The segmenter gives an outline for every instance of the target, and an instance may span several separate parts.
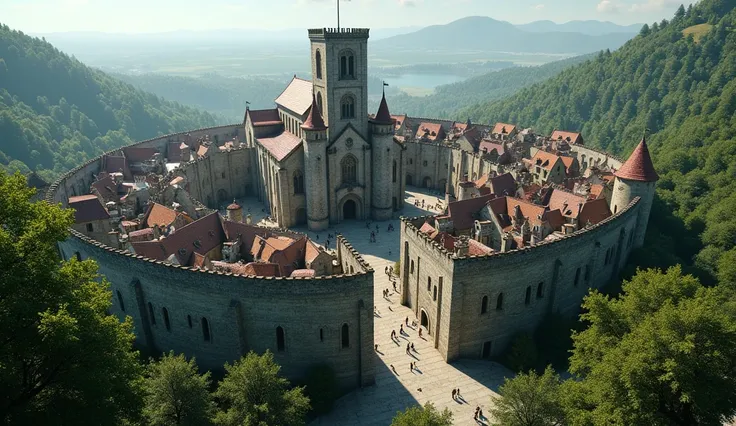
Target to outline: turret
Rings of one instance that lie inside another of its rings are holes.
[[[613,192],[610,207],[612,213],[617,214],[627,207],[635,197],[640,197],[637,219],[637,223],[632,241],[635,248],[643,245],[644,238],[655,192],[655,185],[659,177],[654,168],[645,139],[642,140],[619,170],[614,173],[615,177]],[[632,238],[628,234],[625,238]]]
[[[226,211],[227,209],[227,219],[234,222],[242,222],[242,207],[233,200],[233,203],[227,206]]]
[[[400,147],[394,144],[393,140],[394,134],[394,122],[389,111],[384,93],[375,118],[370,121],[370,125],[372,141],[372,161],[373,165],[372,180],[373,193],[371,203],[371,214],[374,220],[389,220],[392,216],[394,203],[392,197],[400,192],[401,178],[399,159]]]
[[[327,137],[327,128],[320,113],[315,96],[313,94],[313,100],[308,117],[301,127],[303,131],[305,180],[305,188],[307,209],[307,218],[308,228],[313,231],[317,231],[327,229],[329,225],[329,217],[327,191],[326,153]]]

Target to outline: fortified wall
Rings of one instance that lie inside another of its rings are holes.
[[[62,258],[94,259],[109,282],[113,297],[111,312],[122,320],[127,316],[132,317],[138,346],[154,353],[172,350],[196,358],[201,369],[221,370],[224,362],[232,362],[252,350],[259,353],[271,350],[286,376],[292,379],[302,378],[309,367],[318,364],[327,364],[335,370],[340,386],[347,389],[374,383],[373,358],[373,270],[345,239],[338,235],[336,244],[337,260],[343,267],[344,274],[312,277],[263,277],[238,275],[170,264],[111,247],[71,230],[70,238],[58,244]],[[248,168],[250,151],[246,148],[226,150],[182,165],[168,176],[183,175],[187,177],[191,194],[197,198],[203,197],[209,206],[213,206],[216,198],[244,196],[253,177]],[[95,176],[101,170],[101,156],[71,171],[52,184],[46,196],[48,202],[66,205],[70,196],[88,193]],[[227,141],[243,129],[240,124],[158,137],[132,145],[138,147],[154,147],[166,153],[166,144],[186,137],[215,136]]]
[[[516,332],[533,331],[547,313],[558,313],[570,316],[579,312],[580,303],[590,288],[601,288],[619,272],[637,241],[635,235],[641,202],[636,197],[625,209],[599,223],[553,241],[545,241],[530,247],[478,256],[458,256],[431,239],[419,229],[428,217],[402,218],[401,241],[401,259],[402,303],[413,309],[422,324],[429,330],[432,341],[447,362],[463,357],[478,358],[500,355]]]

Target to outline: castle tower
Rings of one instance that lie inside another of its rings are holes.
[[[301,127],[303,131],[304,160],[305,174],[305,187],[307,207],[307,216],[308,228],[313,231],[325,230],[329,225],[329,216],[327,194],[327,166],[326,162],[327,128],[318,109],[316,98],[313,94],[313,100],[308,117]]]
[[[312,79],[314,93],[319,110],[329,128],[328,136],[330,142],[337,138],[348,124],[352,125],[363,137],[367,138],[368,126],[367,93],[367,43],[369,36],[369,29],[346,28],[336,29],[308,29],[311,45]]]
[[[398,170],[399,147],[394,145],[393,139],[394,135],[394,121],[391,117],[384,93],[375,118],[370,120],[372,144],[373,178],[373,189],[371,205],[371,214],[374,220],[390,220],[393,212],[393,205],[392,196],[400,178]]]
[[[615,171],[615,179],[610,208],[613,214],[620,212],[636,197],[640,197],[640,204],[634,240],[634,247],[640,247],[643,243],[655,192],[655,185],[659,177],[654,168],[645,139],[642,140],[619,170]]]

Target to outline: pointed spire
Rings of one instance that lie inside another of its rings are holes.
[[[301,128],[305,130],[326,130],[327,128],[325,124],[316,101],[315,95],[313,93],[313,100],[309,115],[306,120],[302,125]]]
[[[654,168],[646,142],[646,137],[644,136],[622,167],[614,173],[618,178],[637,181],[648,182],[658,181],[659,177]]]
[[[372,121],[377,124],[393,124],[393,120],[391,117],[387,104],[385,96],[385,91],[384,91],[381,102],[379,106],[378,111],[375,117]]]

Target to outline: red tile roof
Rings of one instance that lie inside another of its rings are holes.
[[[256,235],[267,238],[272,234],[269,230],[240,222],[234,222],[226,220],[223,220],[223,224],[227,237],[228,241],[235,241],[239,236],[241,239],[242,247],[241,252],[248,250],[252,247]]]
[[[403,115],[391,115],[392,119],[396,120],[395,121],[395,127],[397,131],[401,125],[405,122],[407,117],[406,114],[401,114]]]
[[[427,222],[425,222],[419,230],[424,233],[430,235],[428,234],[432,234],[435,230],[435,228]]]
[[[530,162],[532,166],[538,166],[550,172],[560,158],[557,155],[546,152],[539,149]]]
[[[297,136],[287,131],[285,131],[273,137],[259,138],[256,140],[275,157],[277,161],[281,161],[294,151],[301,146],[301,139]]]
[[[480,142],[479,148],[479,152],[486,152],[490,154],[495,150],[499,156],[505,153],[505,149],[502,143],[484,140]]]
[[[309,114],[307,118],[303,124],[302,124],[301,128],[306,130],[321,131],[328,129],[325,124],[314,95],[312,95],[312,102]]]
[[[445,137],[445,133],[442,125],[438,123],[434,123],[422,122],[419,126],[416,133],[416,138],[426,138],[432,141],[443,140]]]
[[[204,255],[222,244],[225,240],[225,233],[218,213],[214,212],[189,224],[182,227],[159,241],[139,242],[131,243],[137,255],[138,254],[152,259],[165,260],[173,254],[181,265],[190,266],[193,259],[192,252]]]
[[[574,157],[562,156],[560,158],[565,166],[566,168],[566,173],[569,174],[571,173],[571,168],[575,162],[576,160]]]
[[[98,192],[105,202],[120,202],[120,196],[118,193],[118,186],[109,174],[106,174],[106,176],[98,180],[92,184],[92,187]]]
[[[274,263],[254,262],[250,262],[244,266],[243,271],[241,274],[246,275],[251,275],[269,277],[276,277],[280,276],[279,265]]]
[[[72,208],[75,209],[75,223],[84,223],[99,220],[109,219],[110,215],[109,214],[96,195],[87,194],[89,195],[86,195],[70,197],[68,200],[68,208]]]
[[[178,213],[176,211],[165,206],[154,202],[150,206],[143,221],[147,227],[152,227],[156,225],[167,227],[175,221]]]
[[[301,116],[305,114],[312,104],[313,86],[311,81],[300,79],[295,76],[292,80],[275,101],[276,104],[289,110]]]
[[[572,132],[556,130],[551,134],[551,139],[556,140],[565,140],[572,144],[583,144],[583,140],[581,134],[576,132]]]
[[[475,240],[469,238],[468,243],[469,247],[468,254],[472,256],[473,255],[483,255],[488,254],[493,252],[494,250]]]
[[[317,258],[321,252],[319,248],[313,241],[309,240],[306,242],[305,253],[305,261],[307,262],[311,262]]]
[[[393,120],[388,108],[384,92],[378,110],[373,122],[377,124],[392,124]]]
[[[514,196],[516,193],[516,182],[513,176],[509,173],[505,173],[489,179],[490,180],[490,187],[493,194],[500,195],[505,195]]]
[[[500,123],[496,123],[491,133],[494,134],[509,134],[515,131],[516,130],[516,126],[512,124],[502,123],[498,122]]]
[[[659,177],[654,168],[645,139],[644,137],[639,144],[634,150],[627,160],[620,169],[615,172],[615,176],[624,179],[647,182],[652,182],[657,181]]]
[[[585,197],[580,196],[553,187],[545,196],[545,203],[549,208],[551,210],[559,209],[564,217],[577,218],[583,206],[587,200]]]
[[[579,223],[583,226],[587,224],[587,223],[596,224],[611,216],[611,214],[607,200],[603,197],[598,199],[586,201],[578,217]]]
[[[492,194],[479,197],[458,201],[452,202],[448,204],[448,212],[451,219],[456,230],[461,231],[473,227],[476,219],[476,214],[482,209],[484,205],[496,196]]]
[[[292,272],[290,276],[293,277],[312,277],[316,276],[316,271],[312,269],[297,269]]]
[[[124,154],[129,163],[138,163],[146,161],[152,158],[157,152],[156,148],[136,147],[128,147],[123,149]]]
[[[283,123],[282,122],[277,109],[269,109],[265,110],[248,110],[248,114],[254,127],[263,126],[279,125]]]

